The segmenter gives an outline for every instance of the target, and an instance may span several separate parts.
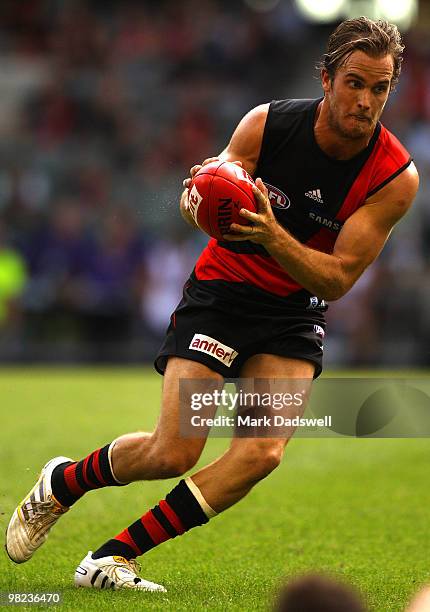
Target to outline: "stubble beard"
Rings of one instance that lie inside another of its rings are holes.
[[[331,129],[339,136],[343,139],[346,140],[358,141],[368,137],[369,135],[369,131],[363,132],[359,127],[348,129],[344,128],[340,122],[338,118],[338,114],[336,111],[336,105],[331,105],[330,103],[329,110],[328,121]]]

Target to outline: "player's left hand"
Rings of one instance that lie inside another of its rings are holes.
[[[234,223],[230,224],[230,232],[235,232],[223,235],[223,239],[227,241],[234,242],[249,240],[264,245],[269,243],[276,239],[279,232],[282,228],[277,222],[272,210],[268,196],[268,191],[260,177],[255,180],[256,185],[253,189],[258,208],[258,214],[243,208],[240,211],[240,215],[251,222],[253,225],[242,225]]]

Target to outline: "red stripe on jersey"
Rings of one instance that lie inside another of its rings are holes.
[[[409,164],[412,160],[408,152],[394,135],[382,125],[381,130],[376,146],[377,151],[373,154],[381,159],[374,159],[368,191],[366,195],[373,194],[386,184],[391,177],[395,177],[400,169]]]
[[[104,479],[100,470],[99,461],[99,456],[101,448],[93,453],[93,462],[92,466],[98,480],[102,485],[107,486],[108,486]]]
[[[195,273],[198,280],[224,280],[232,282],[243,282],[281,296],[287,296],[302,289],[301,285],[291,278],[275,259],[259,255],[235,253],[219,246],[215,239],[211,239],[196,263]],[[353,184],[336,216],[336,220],[344,223],[366,200],[369,195],[375,193],[407,167],[411,160],[409,154],[393,134],[381,125],[381,131],[370,155]],[[328,253],[332,253],[338,234],[325,228],[320,228],[305,244],[311,248]]]
[[[169,522],[176,531],[178,535],[182,535],[186,531],[181,521],[177,515],[174,511],[165,500],[159,501],[159,506],[161,510],[168,520]]]
[[[75,463],[65,468],[63,476],[66,485],[70,493],[77,496],[82,496],[85,492],[81,487],[77,481],[76,476],[76,469],[77,463]]]
[[[336,216],[337,219],[343,222],[365,203],[369,193],[374,193],[390,181],[390,178],[396,177],[400,169],[405,169],[411,160],[409,154],[395,137],[383,126],[381,126],[381,132],[372,152],[352,186],[341,208]]]
[[[198,280],[214,280],[219,279],[234,282],[245,282],[279,295],[285,296],[300,289],[300,285],[289,276],[273,258],[250,254],[238,254],[218,246],[215,239],[211,239],[208,245],[202,253],[196,265],[195,272]]]
[[[154,543],[156,545],[170,539],[169,535],[160,524],[156,519],[152,512],[153,511],[148,511],[141,519],[142,524],[148,533],[151,539]]]
[[[126,544],[132,548],[136,555],[137,556],[141,556],[142,552],[138,547],[131,536],[127,528],[124,530],[113,539],[118,540]]]

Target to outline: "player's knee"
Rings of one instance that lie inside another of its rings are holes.
[[[282,452],[277,448],[266,448],[259,456],[259,460],[260,464],[259,469],[259,477],[263,478],[268,475],[279,466],[282,458]]]
[[[192,454],[184,453],[176,453],[164,459],[164,471],[167,477],[176,477],[181,476],[190,470],[195,464],[197,460]]]
[[[253,440],[242,449],[240,462],[246,475],[250,481],[258,481],[270,474],[281,463],[283,452],[283,445],[270,442],[266,440]]]

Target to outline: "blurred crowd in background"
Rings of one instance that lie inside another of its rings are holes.
[[[315,26],[304,21],[289,0],[264,13],[251,9],[248,3],[216,0],[134,1],[1,0],[0,9],[0,361],[7,362],[51,361],[56,362],[138,362],[153,359],[185,281],[208,237],[189,228],[179,216],[178,201],[183,181],[192,165],[221,151],[241,116],[255,105],[278,98],[320,96],[321,92],[315,65],[335,24]],[[428,366],[430,362],[430,144],[430,25],[422,20],[404,36],[407,49],[401,80],[388,105],[382,122],[408,147],[421,174],[421,188],[413,209],[395,230],[379,261],[370,268],[347,296],[329,307],[325,364],[333,366]]]

